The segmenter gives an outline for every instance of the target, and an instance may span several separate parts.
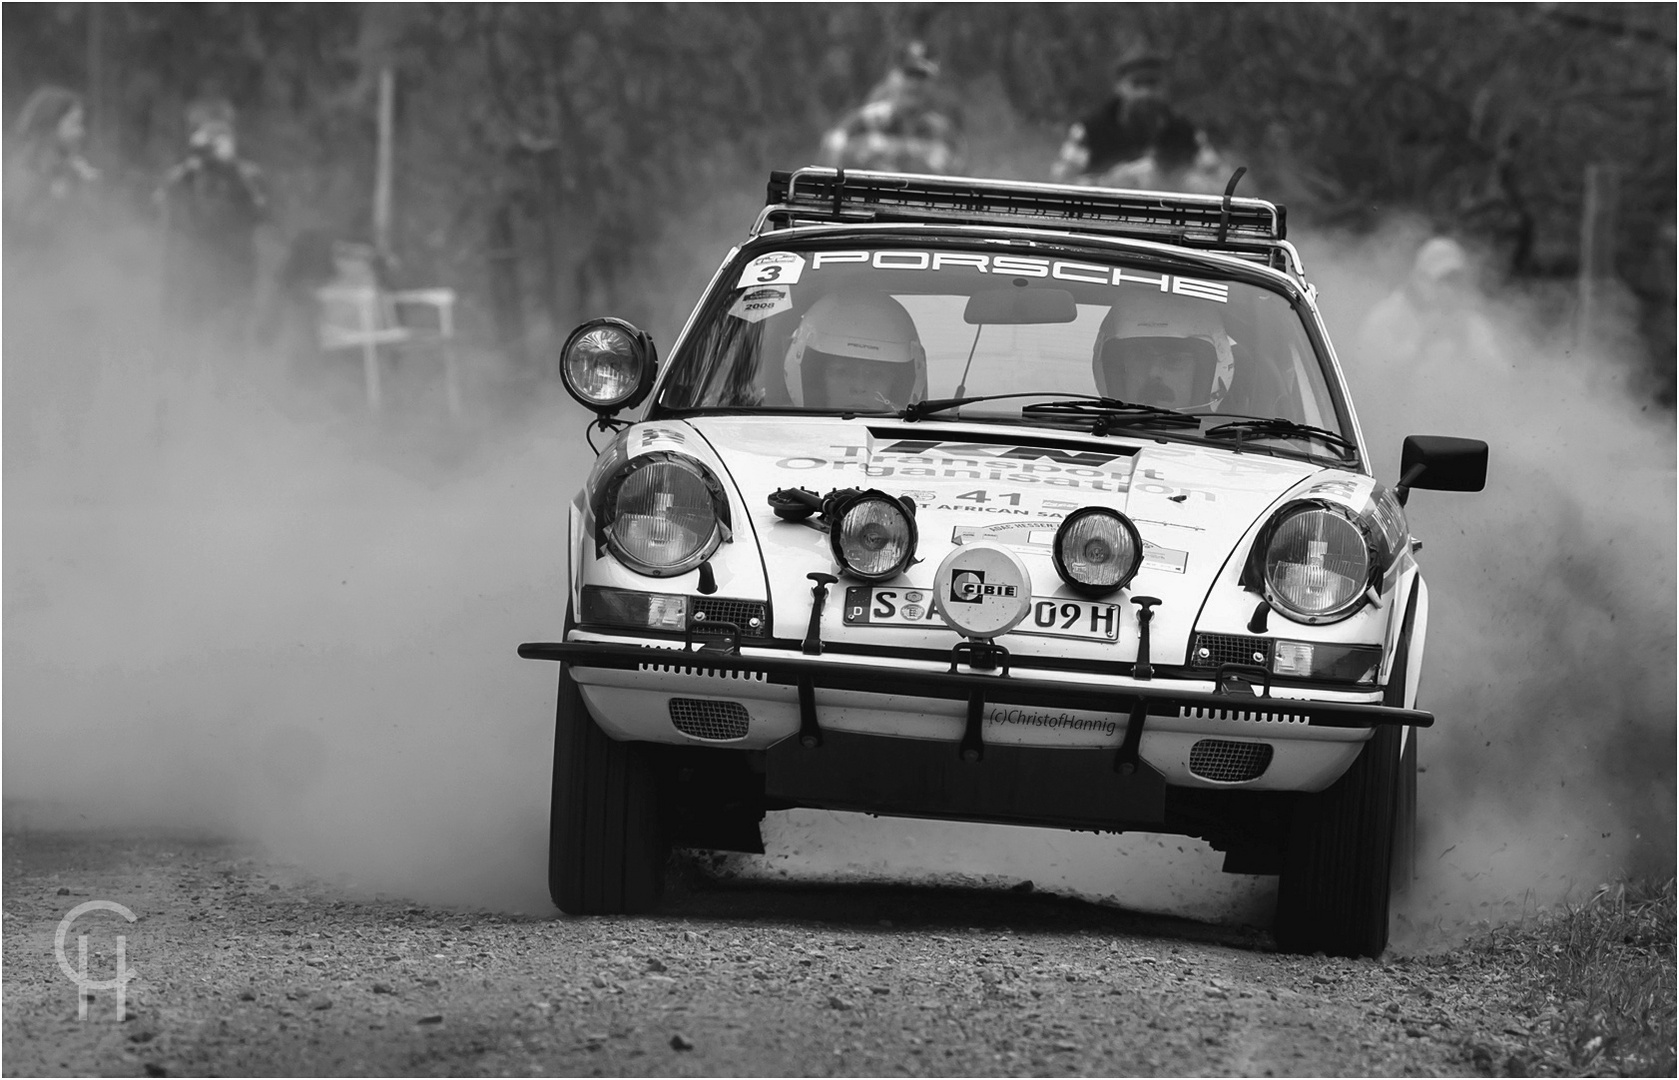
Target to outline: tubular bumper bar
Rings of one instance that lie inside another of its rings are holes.
[[[971,702],[977,695],[989,703],[1035,705],[1159,716],[1174,715],[1180,707],[1226,713],[1281,714],[1315,727],[1368,728],[1386,725],[1432,727],[1435,718],[1429,712],[1368,704],[1313,701],[1244,694],[1178,690],[1157,683],[1146,687],[1100,687],[1016,676],[929,671],[905,671],[788,656],[745,656],[714,649],[695,650],[596,642],[524,643],[517,649],[521,658],[562,662],[575,666],[634,671],[644,665],[668,666],[699,671],[738,671],[762,673],[771,684],[871,693],[908,695]]]

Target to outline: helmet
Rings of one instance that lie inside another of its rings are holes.
[[[1235,367],[1231,343],[1216,305],[1209,300],[1136,288],[1111,309],[1100,326],[1093,353],[1093,373],[1099,395],[1177,409],[1217,407],[1227,393]]]
[[[900,303],[884,293],[870,290],[850,290],[824,295],[809,308],[792,337],[784,362],[788,390],[794,405],[821,408],[899,407],[926,397],[927,381],[926,357],[912,318]]]

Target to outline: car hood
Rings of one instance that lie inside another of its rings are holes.
[[[684,421],[706,439],[740,498],[764,559],[776,638],[803,638],[811,609],[811,572],[833,572],[826,533],[775,518],[766,498],[780,488],[803,487],[821,496],[837,488],[872,488],[915,501],[919,559],[896,585],[929,589],[940,561],[957,545],[985,539],[1009,547],[1027,563],[1035,596],[1073,598],[1053,566],[1052,539],[1061,518],[1082,506],[1099,505],[1121,510],[1135,523],[1146,549],[1142,567],[1126,592],[1106,599],[1124,604],[1135,595],[1161,599],[1152,628],[1153,660],[1182,664],[1195,620],[1211,585],[1252,526],[1288,491],[1324,469],[1312,463],[1148,438],[1097,438],[1025,428],[807,417],[711,416]],[[822,630],[825,640],[947,647],[956,640],[952,631],[842,625],[830,612]],[[1024,654],[1047,651],[1128,659],[1134,655],[1134,633],[1122,633],[1118,657],[1113,644],[1005,636],[1003,643]]]

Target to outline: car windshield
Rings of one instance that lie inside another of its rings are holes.
[[[1064,427],[1101,413],[1107,429],[1159,423],[1162,409],[1203,418],[1199,424],[1171,424],[1169,434],[1192,435],[1234,418],[1278,419],[1352,438],[1340,417],[1312,341],[1288,297],[1255,284],[1107,255],[1026,254],[996,246],[915,247],[895,243],[841,248],[788,246],[744,257],[729,269],[673,362],[658,399],[670,410],[732,409],[897,415],[917,401],[938,406],[937,417]],[[1290,446],[1314,453],[1349,454],[1351,450],[1283,424],[1246,425],[1230,443]],[[1086,400],[1087,408],[1033,408],[1057,399]],[[1156,407],[1121,411],[1119,403]],[[954,405],[939,399],[980,398]]]

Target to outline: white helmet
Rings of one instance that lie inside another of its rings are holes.
[[[1177,409],[1216,408],[1228,391],[1235,366],[1230,341],[1217,305],[1205,299],[1134,288],[1112,308],[1100,326],[1093,353],[1093,373],[1099,395]]]
[[[912,317],[900,303],[885,293],[868,290],[849,290],[826,295],[817,300],[804,315],[785,355],[785,372],[788,391],[795,406],[828,407],[864,406],[865,402],[827,400],[828,378],[841,369],[869,387],[878,400],[865,403],[874,406],[899,408],[927,397],[927,360]]]

